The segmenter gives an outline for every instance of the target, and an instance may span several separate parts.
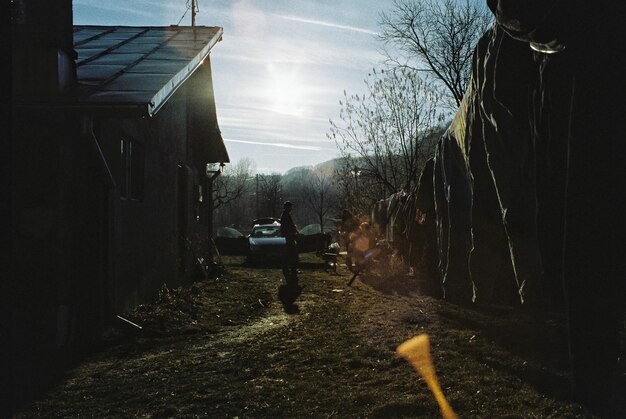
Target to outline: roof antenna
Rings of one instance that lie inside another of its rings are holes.
[[[176,25],[176,26],[180,25],[180,24],[186,15],[189,10],[191,9],[192,13],[192,17],[191,26],[194,27],[195,25],[196,14],[199,12],[199,8],[197,4],[197,0],[187,0],[186,7],[186,9],[181,18]]]
[[[199,12],[199,8],[196,2],[196,0],[191,0],[191,11],[192,13],[191,18],[192,16],[191,25],[193,27],[195,27],[196,14]]]

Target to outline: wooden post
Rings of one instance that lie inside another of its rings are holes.
[[[192,19],[191,24],[192,27],[195,27],[196,15],[196,0],[192,0],[191,5],[191,10],[192,14],[191,15]]]

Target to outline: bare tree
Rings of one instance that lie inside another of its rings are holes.
[[[448,98],[447,105],[454,110],[460,105],[468,84],[473,51],[477,42],[493,20],[493,16],[483,4],[468,0],[462,2],[458,0],[395,0],[391,13],[382,13],[379,22],[382,27],[380,38],[384,43],[384,51],[392,64],[430,73],[446,89]]]
[[[336,185],[338,193],[338,200],[337,204],[339,208],[345,209],[358,216],[367,216],[372,207],[373,203],[377,201],[386,195],[386,189],[383,185],[364,175],[361,169],[363,165],[360,158],[349,156],[344,157],[338,162],[335,173]]]
[[[440,97],[429,85],[414,72],[408,69],[394,69],[390,71],[374,72],[368,75],[366,82],[368,93],[362,96],[356,95],[348,96],[344,90],[344,100],[340,102],[341,110],[338,122],[330,121],[331,126],[328,137],[334,140],[344,160],[344,165],[340,169],[346,191],[354,186],[354,193],[376,193],[369,198],[370,203],[404,189],[408,189],[416,180],[425,162],[434,153],[436,125],[443,118],[438,109]]]
[[[274,173],[272,174],[267,174],[259,175],[259,183],[260,207],[266,213],[261,216],[276,216],[280,215],[282,204],[281,200],[282,198],[282,175]]]
[[[249,158],[243,158],[236,163],[225,169],[224,173],[215,179],[213,189],[213,198],[214,202],[213,207],[215,210],[221,206],[240,199],[246,190],[246,181],[250,176],[254,164]]]
[[[311,171],[309,181],[304,186],[304,200],[305,204],[316,216],[320,225],[322,233],[324,232],[324,219],[331,211],[336,210],[337,196],[336,189],[334,186],[334,179],[325,172],[317,170],[318,171]]]
[[[317,218],[305,204],[306,198],[306,187],[311,181],[312,171],[311,167],[297,167],[289,170],[282,176],[283,198],[289,200],[296,204],[292,212],[292,217],[296,220],[298,225],[303,226],[312,223],[317,222]]]

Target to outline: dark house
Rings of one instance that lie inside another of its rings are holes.
[[[14,2],[12,13],[12,125],[11,264],[9,315],[10,363],[14,398],[37,390],[57,370],[64,367],[86,348],[119,313],[156,297],[161,286],[176,287],[193,275],[198,258],[207,256],[207,164],[229,162],[217,122],[211,75],[210,52],[223,35],[220,27],[122,27],[72,26],[72,1],[23,0]]]

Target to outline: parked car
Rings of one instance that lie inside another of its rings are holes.
[[[264,257],[278,257],[283,254],[286,243],[285,238],[280,235],[280,224],[277,220],[269,224],[260,224],[254,225],[252,230],[248,238],[249,248],[248,258],[252,260],[259,260]]]
[[[261,260],[265,258],[279,258],[282,254],[286,243],[284,238],[280,236],[280,223],[278,219],[269,217],[253,220],[254,225],[250,234],[246,236],[236,229],[229,227],[222,227],[217,229],[215,240],[216,246],[222,255],[245,255],[252,260]],[[299,253],[322,251],[331,243],[331,235],[327,233],[322,234],[319,224],[310,224],[301,229],[297,240]]]
[[[227,255],[247,255],[249,246],[247,237],[235,228],[227,227],[219,227],[216,232],[215,243],[220,254]]]
[[[284,237],[280,236],[280,221],[275,221],[265,224],[255,225],[249,237],[249,256],[253,259],[258,259],[262,257],[276,257],[282,255],[283,250],[286,243]],[[311,224],[301,229],[297,240],[299,253],[322,251],[331,243],[331,235],[327,233],[322,233],[319,224]]]
[[[329,246],[332,240],[330,234],[326,232],[322,234],[320,224],[309,224],[301,229],[297,242],[298,242],[298,249],[299,253],[323,251]]]
[[[263,218],[259,218],[252,220],[252,224],[253,226],[258,225],[280,223],[280,219],[273,217],[261,217]]]

